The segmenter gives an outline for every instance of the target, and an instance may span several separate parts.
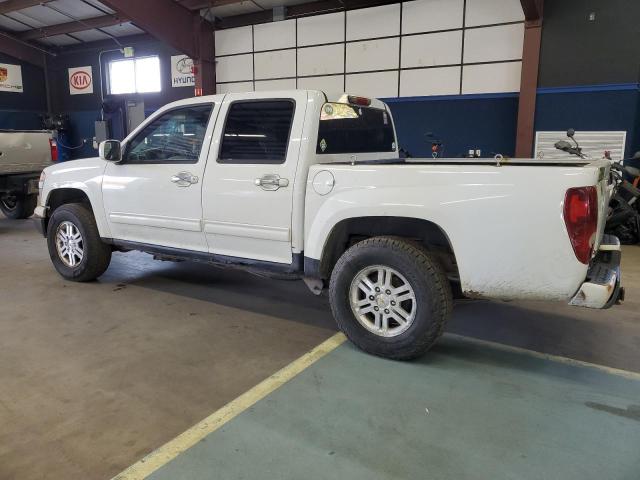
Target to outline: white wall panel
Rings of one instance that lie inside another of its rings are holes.
[[[313,75],[323,75],[344,72],[344,44],[330,45],[298,49],[298,75],[302,76]]]
[[[465,20],[466,26],[475,26],[518,21],[524,21],[524,16],[520,0],[467,0],[466,7],[466,15]]]
[[[260,53],[256,53],[254,57],[255,67],[255,79],[265,79],[283,77],[296,77],[296,53],[293,48],[292,50],[284,50]]]
[[[315,16],[304,17],[297,19],[298,25],[298,46],[302,46],[335,42],[341,42],[345,40],[344,12],[335,13]]]
[[[467,65],[463,67],[463,85],[462,94],[483,93],[493,93],[516,92],[520,91],[520,84],[521,62],[510,62],[506,63],[477,65]]]
[[[400,4],[393,4],[384,6],[354,10],[347,11],[347,29],[346,36],[347,40],[355,40],[368,38],[398,35],[400,28]]]
[[[220,94],[229,93],[233,93],[248,92],[253,91],[253,82],[238,82],[236,83],[231,83],[217,84],[216,93]]]
[[[440,30],[462,28],[463,24],[463,16],[464,4],[463,0],[416,0],[403,3],[402,14],[402,33],[404,34]]]
[[[218,57],[216,67],[216,80],[222,82],[244,81],[253,79],[253,65],[252,54],[248,54],[246,55],[241,55],[225,57]]]
[[[472,29],[465,30],[465,38],[464,63],[470,63],[492,61],[498,61],[518,59],[522,58],[522,54],[524,30],[524,24],[514,24],[501,26]]]
[[[348,43],[346,55],[346,68],[347,72],[351,72],[377,70],[398,68],[399,62],[399,38],[387,39]]]
[[[260,24],[254,26],[254,45],[255,51],[261,51],[274,49],[291,48],[296,46],[295,36],[296,36],[295,28],[296,28],[295,20],[282,21]]]
[[[296,82],[295,77],[291,79],[284,79],[261,81],[255,81],[255,91],[283,90],[290,90],[296,88]]]
[[[405,70],[400,72],[400,96],[417,96],[440,95],[455,95],[460,93],[460,83],[461,67],[457,66],[453,67],[433,68],[413,70]]]
[[[332,76],[298,78],[298,88],[301,89],[320,90],[330,94],[342,93],[344,90],[344,75],[336,75]]]
[[[401,60],[403,68],[412,67],[461,64],[462,52],[462,30],[456,31],[407,36],[402,38],[402,51]]]
[[[241,27],[215,31],[215,50],[216,56],[243,53],[248,53],[252,52],[252,26],[247,26],[245,27]]]
[[[392,71],[388,72],[382,72],[346,75],[346,91],[352,94],[381,98],[397,96],[398,82],[398,71]]]
[[[412,0],[406,2],[256,25],[216,31],[217,80],[219,92],[295,88],[297,79],[298,88],[315,89],[336,93],[348,91],[374,97],[396,97],[399,87],[401,96],[452,95],[460,93],[460,79],[463,79],[463,93],[517,92],[519,87],[524,28],[523,22],[523,15],[519,0]],[[499,23],[512,24],[490,26]],[[469,65],[495,62],[485,65]]]

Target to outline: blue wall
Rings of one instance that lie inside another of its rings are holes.
[[[508,156],[513,156],[515,149],[515,142],[518,99],[517,94],[508,94],[490,95],[472,95],[386,99],[394,117],[400,146],[411,153],[415,157],[431,157],[431,143],[434,138],[439,139],[443,144],[443,157],[462,157],[471,149],[480,149],[483,156],[492,156],[498,153]],[[433,132],[432,137],[426,134]]]
[[[617,85],[608,85],[554,88],[539,88],[536,104],[535,130],[565,130],[572,127],[578,130],[627,130],[627,143],[625,153],[627,157],[640,149],[640,93],[637,84],[621,84]]]
[[[108,95],[106,85],[107,64],[110,60],[122,58],[122,54],[115,51],[112,42],[97,42],[93,44],[66,48],[49,66],[48,74],[51,87],[53,112],[68,115],[71,128],[67,146],[83,146],[80,148],[68,150],[72,159],[96,156],[98,152],[92,148],[92,139],[95,134],[94,122],[99,119],[102,102],[100,93],[101,87],[99,72],[99,56],[102,51],[104,96],[106,100],[115,100],[123,102],[130,98],[143,99],[145,104],[145,112],[154,111],[166,104],[176,100],[193,96],[194,88],[171,88],[171,71],[170,56],[180,53],[170,47],[146,35],[120,38],[122,44],[135,47],[136,56],[156,55],[160,58],[162,92],[137,95]],[[93,94],[70,95],[68,84],[68,68],[91,65],[93,70],[94,84]],[[121,115],[108,115],[104,118],[111,117],[112,137],[120,139],[124,137],[121,126]],[[82,145],[84,139],[88,141]]]
[[[0,129],[41,129],[40,115],[46,113],[46,92],[44,86],[44,71],[40,68],[4,54],[0,54],[0,62],[11,64],[20,65],[22,71],[23,91],[19,93],[11,92],[0,92]]]
[[[435,138],[439,138],[445,146],[444,157],[460,157],[470,149],[481,148],[483,156],[493,156],[496,152],[512,157],[515,147],[518,101],[517,94],[493,95],[489,94],[436,97],[393,98],[384,100],[389,104],[395,119],[400,146],[417,156],[431,156],[431,137],[426,136],[426,132],[433,132]],[[617,84],[611,85],[547,88],[538,89],[536,107],[535,130],[555,130],[562,131],[572,127],[578,130],[627,130],[626,157],[640,150],[640,92],[638,84]]]
[[[29,130],[33,130],[40,129],[41,127],[40,115],[45,112],[39,111],[28,111],[7,109],[0,106],[0,129]]]

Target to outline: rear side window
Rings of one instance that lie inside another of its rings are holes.
[[[337,103],[325,103],[322,108],[319,125],[318,140],[316,154],[331,154],[381,152],[392,152],[396,150],[394,130],[390,116],[385,110],[370,107],[366,107]]]
[[[240,101],[232,104],[227,115],[218,162],[222,163],[243,164],[280,164],[285,163],[295,104],[292,100],[267,100],[265,101]]]

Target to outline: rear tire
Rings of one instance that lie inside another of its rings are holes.
[[[452,292],[442,267],[419,245],[395,237],[374,237],[358,243],[347,250],[340,258],[335,266],[331,277],[329,295],[333,314],[339,327],[351,341],[365,352],[390,359],[407,360],[419,357],[432,347],[443,332],[452,310]]]
[[[33,215],[37,202],[37,195],[30,195],[18,194],[16,195],[9,195],[5,196],[0,199],[0,209],[7,218],[14,219],[25,219],[30,217]]]
[[[51,216],[47,230],[47,241],[50,257],[55,268],[61,276],[68,280],[79,282],[86,282],[96,279],[106,271],[110,263],[112,251],[111,247],[101,240],[95,220],[91,210],[84,205],[76,203],[77,204],[66,204],[56,209]]]

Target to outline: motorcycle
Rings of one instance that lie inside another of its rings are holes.
[[[608,214],[605,229],[605,233],[614,235],[619,238],[622,244],[635,244],[640,242],[640,190],[638,186],[640,182],[640,169],[624,165],[624,160],[616,161],[611,158],[610,152],[605,151],[603,156],[611,162],[610,174],[614,187],[611,195]],[[573,145],[567,141],[563,140],[556,142],[555,148],[582,158],[587,158],[575,138],[575,129],[569,129],[566,136],[573,141]],[[640,152],[637,152],[632,159],[640,160]]]

